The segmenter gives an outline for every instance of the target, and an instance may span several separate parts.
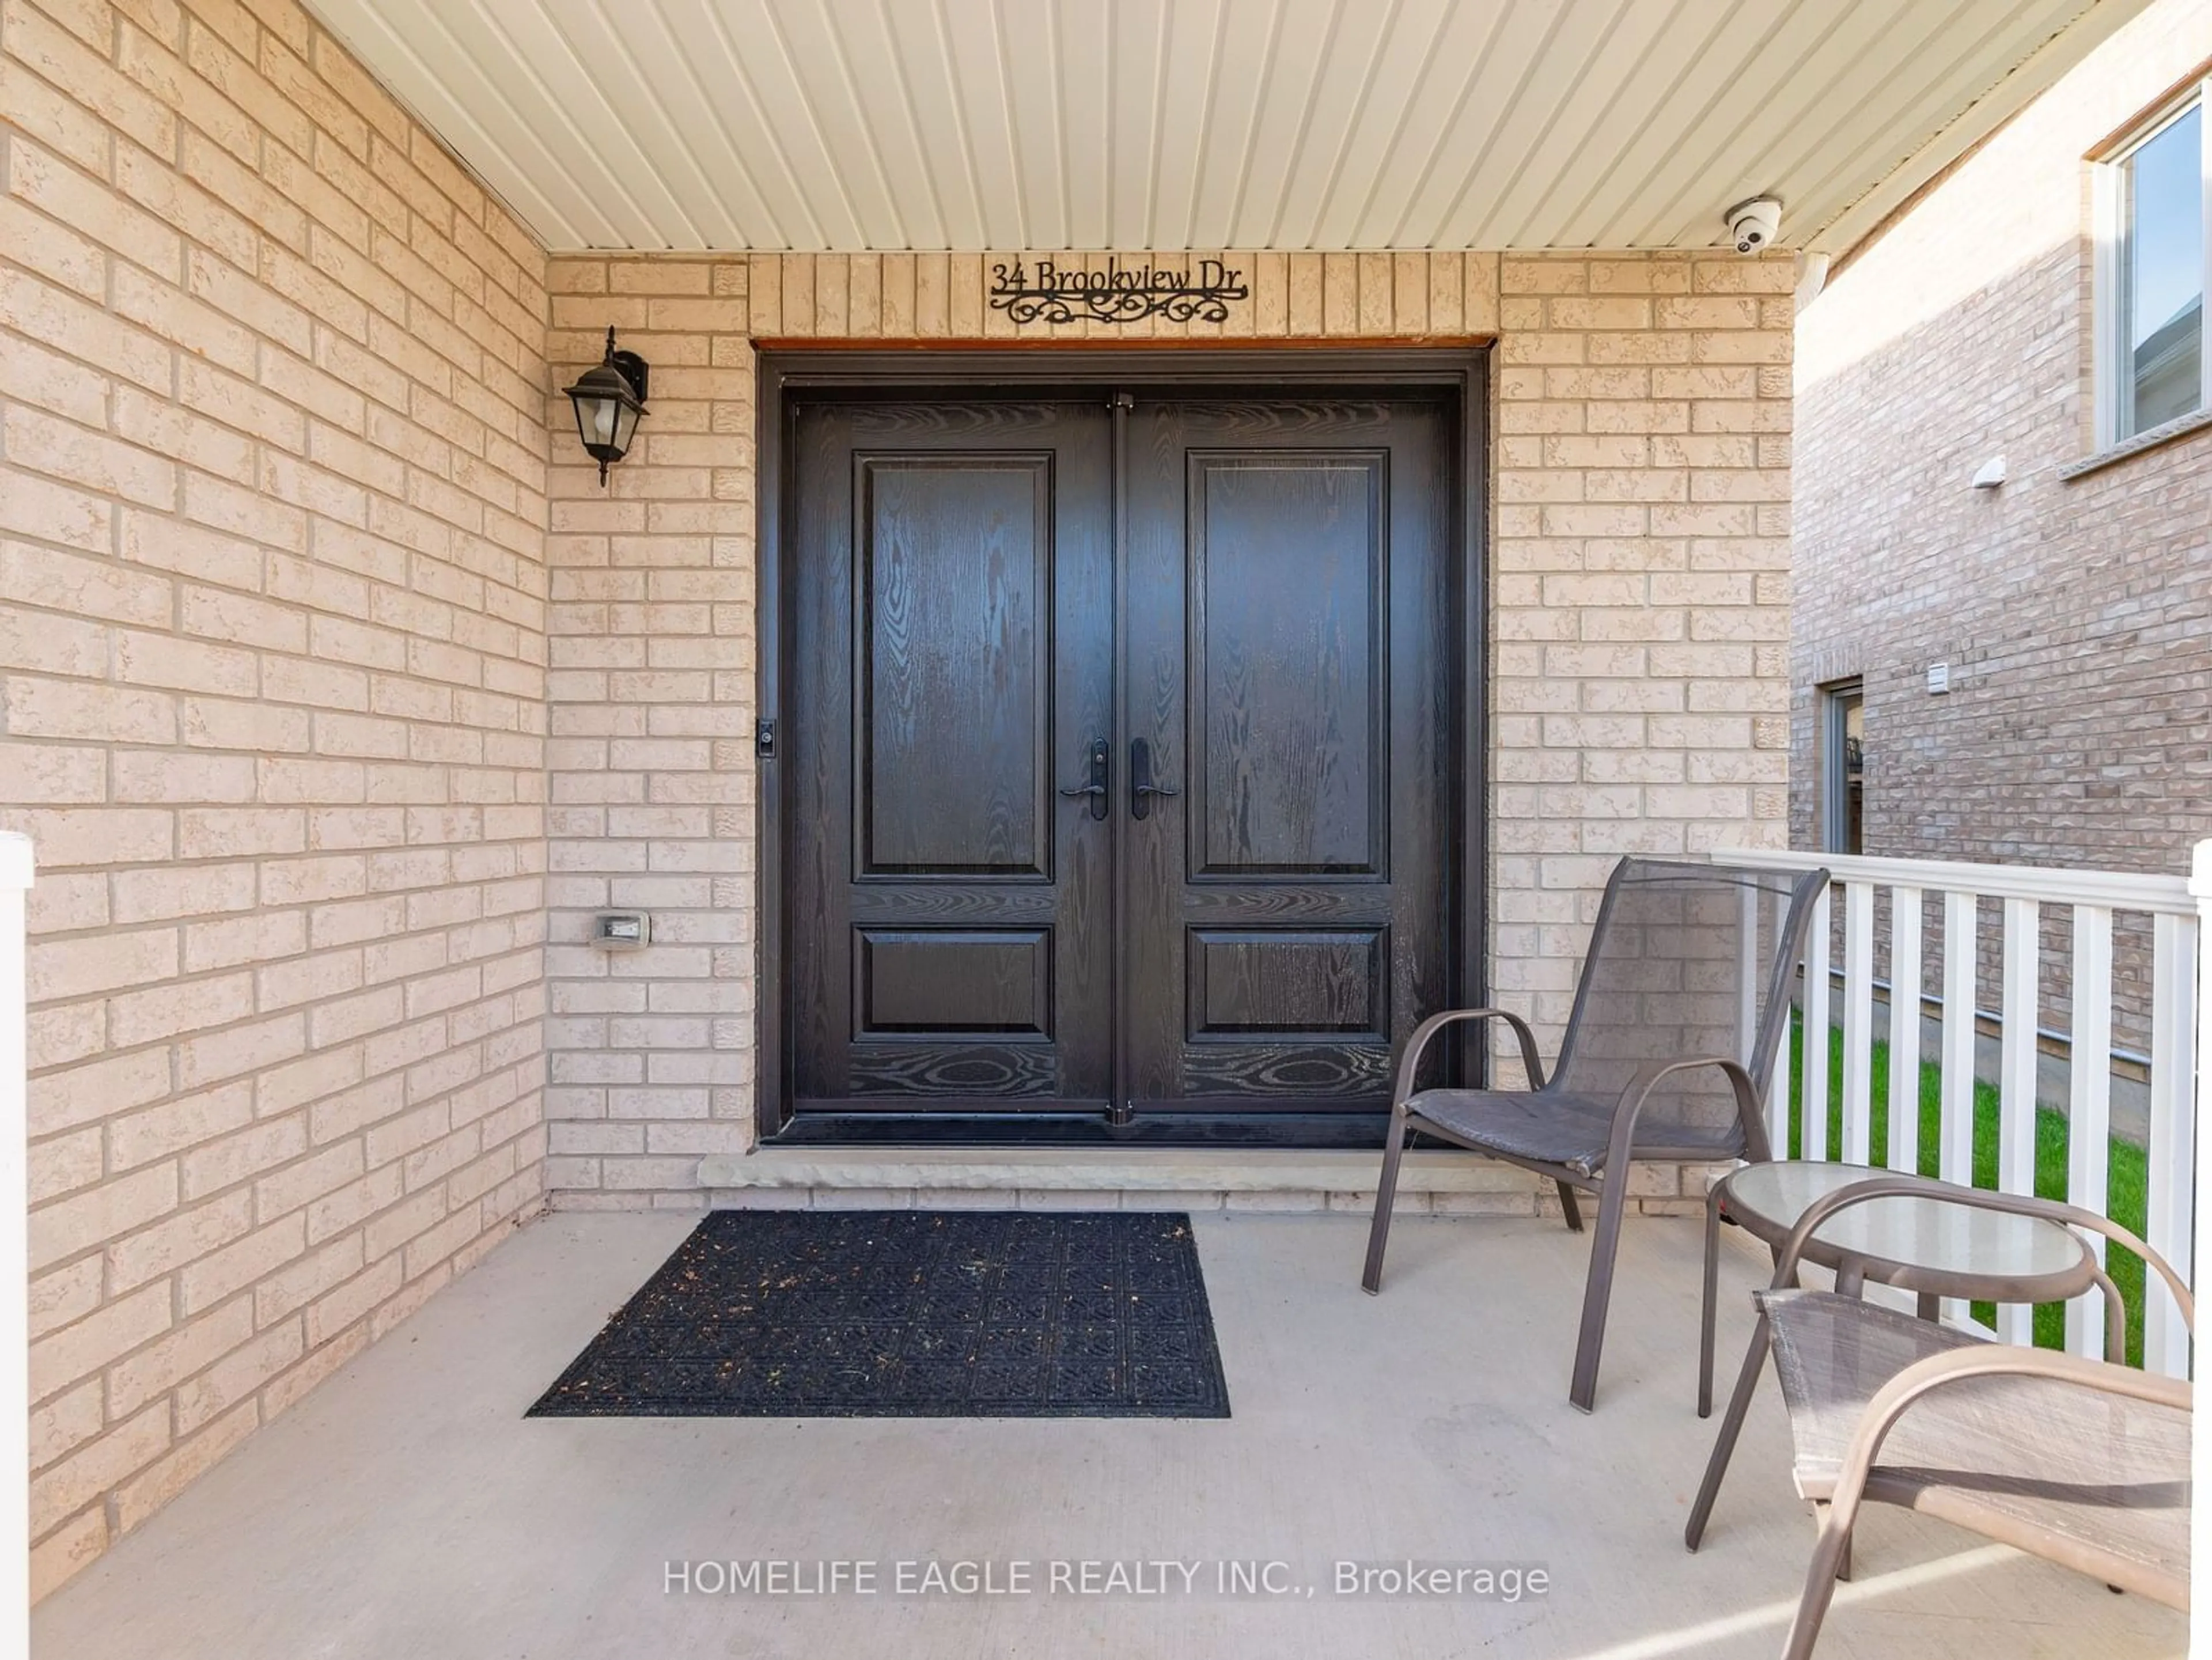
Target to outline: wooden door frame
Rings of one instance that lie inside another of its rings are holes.
[[[1465,1007],[1486,1002],[1488,642],[1489,348],[1486,343],[1345,348],[1192,342],[1180,347],[930,343],[912,347],[763,342],[757,356],[757,733],[776,729],[780,757],[794,622],[787,599],[793,478],[787,430],[793,404],[810,398],[1027,397],[1105,399],[1123,392],[1266,398],[1440,394],[1459,419],[1448,511],[1458,547],[1447,569],[1453,627],[1449,655],[1455,725],[1448,796],[1454,814],[1448,870],[1449,1002]],[[790,924],[785,870],[790,828],[780,760],[760,762],[757,790],[756,1122],[758,1140],[774,1139],[792,1127],[791,1018],[784,972]],[[1473,1040],[1456,1049],[1462,1075],[1479,1076],[1484,1050]]]

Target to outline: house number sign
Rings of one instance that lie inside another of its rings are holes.
[[[988,299],[991,307],[1006,312],[1013,323],[1066,324],[1083,319],[1126,325],[1158,315],[1174,322],[1225,322],[1230,303],[1249,296],[1242,270],[1212,258],[1201,258],[1194,267],[1179,270],[1147,265],[1132,266],[1109,257],[1103,268],[1061,265],[1050,258],[994,263]]]

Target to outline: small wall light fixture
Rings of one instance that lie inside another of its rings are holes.
[[[605,486],[610,465],[623,459],[630,445],[639,420],[646,411],[649,366],[636,354],[615,349],[616,329],[610,326],[603,363],[586,370],[566,392],[573,401],[582,447],[599,462],[601,483]]]

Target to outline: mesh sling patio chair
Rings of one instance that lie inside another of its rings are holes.
[[[1583,1229],[1577,1189],[1597,1193],[1599,1204],[1569,1398],[1579,1410],[1591,1411],[1630,1167],[1633,1163],[1700,1164],[1769,1158],[1763,1091],[1789,1024],[1790,991],[1815,897],[1829,880],[1826,870],[1797,873],[1629,857],[1614,867],[1601,903],[1555,1070],[1546,1078],[1531,1027],[1520,1016],[1498,1007],[1441,1012],[1418,1025],[1400,1059],[1363,1284],[1377,1293],[1404,1143],[1415,1132],[1500,1158],[1553,1179],[1571,1230]],[[1529,1086],[1519,1091],[1415,1086],[1428,1044],[1448,1025],[1502,1018],[1516,1037]]]
[[[2192,1295],[2169,1263],[2130,1231],[2078,1207],[1902,1177],[1873,1178],[1827,1195],[1808,1210],[1780,1251],[1772,1288],[1754,1293],[1759,1316],[1743,1371],[1685,1535],[1696,1550],[1769,1347],[1774,1356],[1793,1436],[1795,1485],[1819,1512],[1820,1530],[1784,1652],[1787,1660],[1811,1655],[1838,1579],[1848,1573],[1851,1534],[1863,1503],[1883,1502],[1916,1510],[2185,1611],[2189,1608],[2191,1385],[2111,1362],[1990,1341],[1848,1295],[1795,1287],[1803,1243],[1836,1211],[1891,1195],[1913,1195],[1982,1208],[2047,1218],[2136,1252],[2166,1285],[2193,1332]]]

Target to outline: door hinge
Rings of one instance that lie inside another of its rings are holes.
[[[772,761],[777,758],[777,724],[775,720],[763,718],[757,721],[756,740],[756,753],[758,759],[764,761]]]

